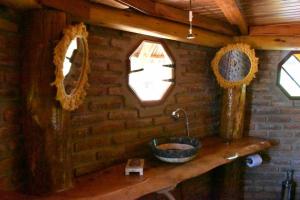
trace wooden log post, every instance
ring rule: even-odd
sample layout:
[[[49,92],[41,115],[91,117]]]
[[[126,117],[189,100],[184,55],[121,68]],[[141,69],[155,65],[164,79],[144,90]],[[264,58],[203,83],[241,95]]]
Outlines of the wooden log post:
[[[221,115],[220,132],[220,136],[224,139],[228,141],[236,139],[239,139],[243,137],[244,122],[245,110],[246,90],[246,86],[245,84],[239,87],[224,89],[223,91],[222,102]]]
[[[22,77],[23,109],[23,131],[25,138],[25,145],[27,157],[27,168],[25,188],[26,192],[33,194],[45,194],[63,190],[72,187],[71,158],[71,151],[70,138],[68,130],[69,113],[63,110],[60,105],[55,99],[56,93],[56,88],[50,85],[55,79],[55,67],[53,63],[53,54],[55,45],[61,37],[63,28],[66,26],[66,17],[65,13],[52,10],[37,10],[33,11],[29,11],[24,18],[24,29],[22,67]]]
[[[222,104],[221,113],[220,136],[230,145],[231,140],[241,139],[243,136],[244,128],[244,124],[246,93],[246,86],[244,83],[242,86],[233,88],[223,89]],[[216,181],[218,186],[215,193],[215,199],[222,200],[237,200],[242,199],[243,191],[242,179],[243,177],[244,162],[239,159],[216,170]]]

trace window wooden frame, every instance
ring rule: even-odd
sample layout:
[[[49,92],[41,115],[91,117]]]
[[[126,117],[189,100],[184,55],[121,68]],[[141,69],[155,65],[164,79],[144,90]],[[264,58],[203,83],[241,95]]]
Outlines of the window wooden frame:
[[[128,90],[135,96],[139,103],[143,106],[155,106],[160,105],[164,103],[176,84],[176,67],[175,60],[170,50],[167,46],[166,43],[160,40],[150,39],[144,39],[140,41],[139,41],[135,47],[130,52],[127,57],[129,58],[127,60],[128,64],[126,76],[127,80],[126,81]],[[173,64],[173,68],[172,73],[173,81],[170,86],[165,92],[160,100],[151,100],[145,101],[141,100],[137,94],[131,86],[130,87],[129,80],[129,75],[131,71],[131,65],[130,58],[131,56],[142,43],[145,42],[145,41],[157,43],[161,44],[171,60]]]
[[[276,83],[277,85],[284,94],[291,100],[300,100],[300,96],[291,96],[287,91],[280,83],[280,75],[281,77],[282,66],[289,58],[295,54],[300,54],[300,51],[292,51],[290,52],[279,62],[277,72],[277,79]],[[300,60],[298,60],[299,62],[299,68],[300,66]]]

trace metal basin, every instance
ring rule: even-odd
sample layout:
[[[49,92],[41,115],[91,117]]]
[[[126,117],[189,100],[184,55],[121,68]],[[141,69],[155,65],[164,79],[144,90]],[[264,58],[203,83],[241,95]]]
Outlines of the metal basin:
[[[191,137],[174,137],[172,138],[159,138],[153,139],[150,143],[151,148],[154,155],[159,159],[165,162],[174,163],[182,163],[187,162],[193,159],[197,154],[201,146],[201,144],[198,139]]]

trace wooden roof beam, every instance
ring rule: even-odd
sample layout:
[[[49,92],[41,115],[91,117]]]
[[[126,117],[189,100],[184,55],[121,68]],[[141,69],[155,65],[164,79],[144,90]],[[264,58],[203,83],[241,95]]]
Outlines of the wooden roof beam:
[[[4,5],[8,7],[20,10],[32,9],[41,8],[40,4],[36,1],[38,0],[1,0],[0,3],[0,5]]]
[[[107,5],[113,7],[121,9],[126,9],[130,8],[128,6],[123,4],[124,3],[119,3],[118,1],[114,0],[91,0],[91,2],[99,3]]]
[[[144,13],[150,15],[182,23],[186,24],[190,23],[188,21],[188,12],[177,8],[160,3],[154,2],[150,0],[116,0],[119,2],[131,7]],[[228,35],[237,35],[237,33],[234,27],[228,23],[224,22],[214,19],[197,15],[194,15],[193,21],[193,25],[207,30]]]
[[[237,42],[247,43],[248,44],[255,49],[268,50],[300,50],[300,36],[268,36],[264,35],[266,36],[244,36],[234,37],[234,41]]]
[[[252,26],[250,27],[250,31],[249,35],[254,36],[261,35],[268,35],[287,36],[300,36],[300,23],[289,23],[287,24],[278,24],[268,25]]]
[[[61,10],[74,16],[80,17],[84,21],[95,25],[99,25],[120,30],[132,32],[157,37],[190,43],[211,47],[221,47],[234,41],[231,37],[203,30],[195,27],[193,31],[197,37],[193,40],[186,39],[188,27],[189,26],[166,20],[126,11],[105,6],[97,6],[84,0],[39,0],[43,5]]]
[[[215,0],[215,1],[218,6],[222,11],[225,16],[230,23],[238,26],[242,35],[247,35],[248,33],[248,26],[246,21],[237,4],[235,0]]]

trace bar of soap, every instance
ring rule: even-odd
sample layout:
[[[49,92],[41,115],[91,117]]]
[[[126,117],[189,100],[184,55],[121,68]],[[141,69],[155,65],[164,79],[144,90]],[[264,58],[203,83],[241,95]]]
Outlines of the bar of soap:
[[[144,175],[143,174],[144,163],[144,159],[129,159],[127,162],[125,169],[125,175],[130,175],[130,173],[139,173],[140,176]]]

